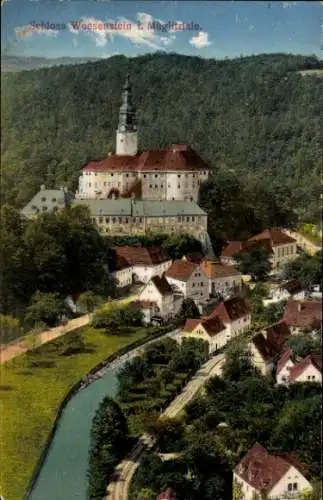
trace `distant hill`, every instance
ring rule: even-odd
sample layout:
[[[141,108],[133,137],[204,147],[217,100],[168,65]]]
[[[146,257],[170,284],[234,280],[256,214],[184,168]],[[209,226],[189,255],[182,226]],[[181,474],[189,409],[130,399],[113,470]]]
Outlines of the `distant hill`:
[[[266,54],[227,60],[205,59],[174,54],[158,53],[135,58],[119,56],[84,64],[65,65],[6,74],[2,76],[2,168],[1,191],[2,200],[21,206],[36,192],[42,183],[50,187],[66,184],[75,189],[81,167],[90,159],[100,159],[114,149],[121,89],[127,72],[131,74],[135,103],[138,110],[139,144],[141,149],[166,147],[173,143],[189,143],[216,169],[220,165],[237,172],[244,182],[257,178],[279,194],[281,203],[288,205],[305,218],[315,221],[320,210],[320,178],[322,145],[320,116],[323,105],[323,81],[314,74],[305,78],[298,72],[323,69],[322,62],[313,57],[278,54]]]
[[[1,57],[1,72],[3,73],[12,72],[35,69],[60,65],[82,64],[83,63],[97,60],[97,58],[88,58],[68,57],[64,57],[52,59],[41,57],[25,57],[11,56],[3,54]]]

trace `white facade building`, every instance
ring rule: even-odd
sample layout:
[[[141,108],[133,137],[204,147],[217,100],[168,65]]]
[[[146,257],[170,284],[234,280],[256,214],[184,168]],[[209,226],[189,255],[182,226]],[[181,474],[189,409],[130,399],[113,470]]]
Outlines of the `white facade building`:
[[[200,265],[183,260],[175,260],[165,274],[167,280],[174,290],[183,295],[184,298],[190,298],[194,300],[197,305],[206,303],[209,297],[208,288],[208,281],[201,269]]]

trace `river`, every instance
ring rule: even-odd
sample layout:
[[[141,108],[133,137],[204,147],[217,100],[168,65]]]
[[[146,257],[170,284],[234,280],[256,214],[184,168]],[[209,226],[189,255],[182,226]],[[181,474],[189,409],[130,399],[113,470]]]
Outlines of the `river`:
[[[117,374],[125,361],[144,348],[141,347],[122,357],[107,368],[103,376],[75,394],[67,404],[62,414],[47,456],[36,483],[31,493],[27,500],[86,500],[88,457],[92,420],[100,403],[105,396],[115,397],[118,385]],[[174,331],[168,335],[176,338],[178,332]]]

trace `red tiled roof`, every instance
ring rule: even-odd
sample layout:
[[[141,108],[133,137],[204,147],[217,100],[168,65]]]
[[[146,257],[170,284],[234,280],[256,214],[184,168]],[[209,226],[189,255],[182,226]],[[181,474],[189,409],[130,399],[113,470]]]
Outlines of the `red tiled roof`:
[[[151,247],[129,246],[119,246],[113,248],[117,258],[118,259],[128,262],[128,266],[147,266],[156,265],[165,262],[170,259],[166,252],[163,248],[159,247]]]
[[[166,276],[172,278],[182,281],[187,281],[195,270],[197,269],[198,265],[198,264],[183,260],[175,260],[166,272]]]
[[[183,329],[182,331],[187,332],[192,332],[197,325],[201,323],[201,319],[187,319]]]
[[[221,302],[214,310],[208,317],[218,316],[224,323],[230,323],[251,313],[251,311],[249,306],[243,298],[239,297],[234,297],[232,298]]]
[[[269,361],[273,359],[275,357],[276,353],[276,352],[261,332],[254,337],[252,339],[253,344],[260,354],[265,361]]]
[[[229,276],[241,276],[243,275],[232,266],[226,265],[225,265],[209,260],[205,259],[201,264],[201,268],[205,275],[209,278],[217,278]]]
[[[157,500],[176,500],[175,492],[174,492],[172,488],[168,488],[167,490],[161,493],[160,494],[157,498]]]
[[[269,239],[272,245],[276,246],[289,243],[296,243],[296,239],[292,238],[286,234],[281,230],[277,228],[272,228],[264,230],[260,233],[257,234],[250,238],[249,239],[248,241],[252,241],[264,239]]]
[[[163,296],[166,295],[172,294],[173,292],[172,288],[167,281],[164,276],[161,277],[157,276],[156,276],[151,279],[151,280],[159,291]]]
[[[292,464],[287,460],[287,456],[283,458],[275,454],[268,453],[260,444],[256,443],[243,458],[235,468],[235,473],[241,478],[258,491],[262,490],[268,494],[273,488],[287,472],[290,468]],[[296,462],[294,461],[293,465],[295,466]]]
[[[289,348],[285,350],[282,355],[279,359],[277,363],[276,371],[276,375],[278,375],[282,370],[285,366],[288,361],[288,360],[292,360],[293,354],[293,353],[292,349]]]
[[[279,353],[283,351],[287,341],[291,334],[288,325],[284,321],[280,321],[280,322],[272,325],[268,327],[265,331],[265,336],[267,340],[277,353]]]
[[[310,354],[301,360],[292,367],[291,366],[289,377],[290,381],[296,381],[299,376],[311,365],[313,365],[321,374],[322,372],[322,359],[320,355],[318,355]]]
[[[203,319],[201,323],[204,328],[210,336],[214,336],[226,328],[225,327],[223,323],[219,317],[217,316],[213,316],[215,317]]]
[[[223,247],[220,258],[230,258],[234,256],[236,254],[242,251],[243,249],[244,242],[240,241],[228,241],[226,245]]]
[[[283,320],[287,325],[295,327],[306,328],[313,328],[317,324],[322,324],[322,300],[318,301],[314,301],[289,300],[286,305],[284,311]]]
[[[207,171],[210,168],[204,160],[191,148],[187,145],[174,145],[169,148],[144,151],[140,152],[133,156],[113,154],[98,162],[90,162],[83,167],[83,171],[90,171],[94,172],[103,171],[167,171],[196,171],[203,170]]]

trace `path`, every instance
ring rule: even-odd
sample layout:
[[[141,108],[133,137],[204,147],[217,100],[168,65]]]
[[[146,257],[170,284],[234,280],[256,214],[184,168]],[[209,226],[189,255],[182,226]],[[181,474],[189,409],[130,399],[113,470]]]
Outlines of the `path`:
[[[323,247],[316,245],[307,238],[301,234],[297,232],[285,229],[283,231],[289,236],[293,238],[297,241],[297,245],[303,249],[305,251],[311,255],[313,255]]]
[[[147,448],[151,448],[155,442],[154,438],[148,434],[144,434],[130,453],[128,457],[117,466],[114,475],[115,481],[110,483],[108,487],[106,500],[127,500],[129,487],[133,476],[139,464],[139,460],[141,455]],[[162,414],[161,417],[165,417],[172,418],[176,417],[193,398],[205,383],[211,376],[220,375],[225,356],[224,354],[220,354],[213,357],[201,367],[193,378],[184,388],[180,395],[176,397],[173,401]]]
[[[87,314],[85,315],[68,321],[67,324],[46,330],[38,334],[37,338],[34,341],[34,345],[37,346],[47,343],[80,327],[85,326],[90,322],[91,314]],[[11,343],[0,347],[0,365],[32,349],[31,339],[27,337],[14,341]],[[108,307],[113,302],[117,302],[121,305],[125,305],[130,302],[136,300],[139,294],[135,294],[128,297],[107,303]]]

